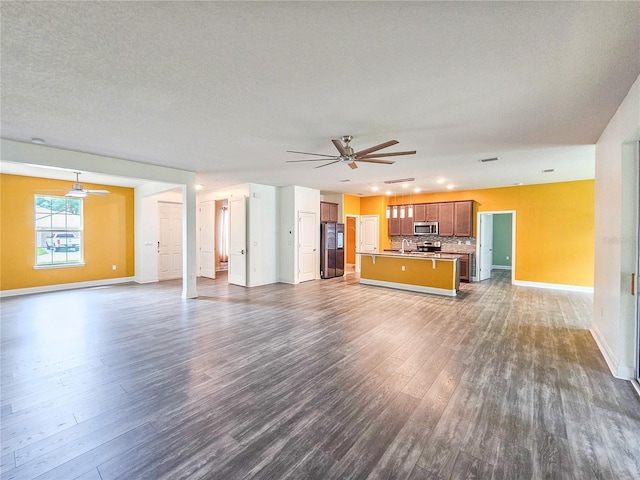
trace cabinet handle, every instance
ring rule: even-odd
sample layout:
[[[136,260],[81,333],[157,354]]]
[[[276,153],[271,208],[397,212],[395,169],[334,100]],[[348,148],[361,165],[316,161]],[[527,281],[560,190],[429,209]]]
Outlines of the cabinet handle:
[[[634,296],[635,296],[635,273],[632,273],[631,276],[631,295]]]

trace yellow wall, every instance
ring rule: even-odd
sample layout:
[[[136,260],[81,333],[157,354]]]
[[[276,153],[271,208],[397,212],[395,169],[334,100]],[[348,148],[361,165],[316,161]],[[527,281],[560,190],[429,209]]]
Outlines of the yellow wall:
[[[134,189],[82,183],[85,189],[109,189],[109,197],[87,196],[84,201],[84,229],[83,233],[85,266],[77,267],[35,269],[34,193],[50,193],[52,189],[68,189],[73,182],[2,174],[0,180],[0,289],[5,290],[134,276]],[[115,263],[117,270],[111,269]]]
[[[594,274],[594,180],[579,181],[475,190],[413,195],[410,203],[424,203],[466,200],[475,200],[474,223],[476,219],[475,212],[516,210],[516,280],[592,287]],[[361,214],[378,214],[380,218],[380,248],[388,248],[390,244],[385,217],[386,204],[398,203],[384,196],[361,198]]]
[[[343,209],[344,215],[360,215],[360,197],[352,196],[353,195],[343,194]]]

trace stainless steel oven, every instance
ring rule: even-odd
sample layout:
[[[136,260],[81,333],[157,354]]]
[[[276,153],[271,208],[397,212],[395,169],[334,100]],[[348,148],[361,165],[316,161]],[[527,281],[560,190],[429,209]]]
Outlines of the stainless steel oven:
[[[438,222],[414,222],[414,235],[438,235]]]

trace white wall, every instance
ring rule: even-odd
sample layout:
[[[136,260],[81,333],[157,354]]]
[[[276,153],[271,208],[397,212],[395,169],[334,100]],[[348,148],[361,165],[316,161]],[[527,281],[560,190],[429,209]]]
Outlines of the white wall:
[[[293,284],[297,283],[297,240],[297,220],[295,202],[295,186],[287,186],[278,188],[278,229],[277,233],[278,251],[278,271],[279,269],[278,281],[284,283]]]
[[[320,222],[320,192],[314,189],[297,186],[287,186],[278,188],[279,215],[278,226],[279,282],[295,284],[299,283],[299,258],[298,254],[299,236],[299,226],[298,217],[301,212],[307,212],[316,214],[316,229],[318,237],[318,247],[316,251],[316,279],[320,279],[319,270],[320,253],[319,248]]]
[[[635,377],[636,333],[635,302],[630,293],[631,275],[636,269],[636,252],[638,240],[635,230],[637,219],[637,186],[638,142],[640,138],[640,77],[638,77],[625,99],[596,144],[595,223],[594,306],[592,324],[592,332],[613,374],[620,378],[631,378]]]

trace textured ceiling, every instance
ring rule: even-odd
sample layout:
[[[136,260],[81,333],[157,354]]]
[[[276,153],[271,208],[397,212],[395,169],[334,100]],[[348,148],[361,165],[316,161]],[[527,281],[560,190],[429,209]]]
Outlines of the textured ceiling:
[[[640,2],[81,2],[2,2],[1,128],[3,138],[28,142],[33,136],[45,139],[48,145],[194,171],[207,189],[249,181],[275,185],[297,184],[327,191],[371,194],[370,187],[390,178],[416,177],[415,186],[431,192],[445,187],[435,182],[440,176],[461,189],[594,178],[594,144],[640,72]],[[401,143],[384,151],[417,150],[416,156],[397,157],[394,166],[363,164],[355,171],[340,163],[315,170],[316,163],[284,163],[301,157],[285,150],[335,154],[330,139],[351,134],[356,151],[395,138]],[[476,160],[498,156],[500,161],[483,164]]]

